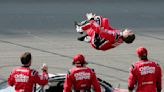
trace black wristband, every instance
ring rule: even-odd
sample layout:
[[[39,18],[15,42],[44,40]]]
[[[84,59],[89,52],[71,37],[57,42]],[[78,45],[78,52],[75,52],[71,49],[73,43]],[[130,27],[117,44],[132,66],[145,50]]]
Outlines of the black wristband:
[[[128,90],[132,91],[134,88],[132,87],[128,87]]]
[[[94,18],[89,19],[92,20],[94,20]]]
[[[162,92],[160,91],[162,90],[157,88],[157,92]]]

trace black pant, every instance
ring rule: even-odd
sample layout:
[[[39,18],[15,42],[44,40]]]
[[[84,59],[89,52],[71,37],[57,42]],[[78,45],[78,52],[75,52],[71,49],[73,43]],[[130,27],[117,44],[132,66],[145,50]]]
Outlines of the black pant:
[[[100,37],[99,34],[95,33],[94,38],[94,44],[96,47],[96,49],[100,49],[98,48],[107,40],[105,39]]]

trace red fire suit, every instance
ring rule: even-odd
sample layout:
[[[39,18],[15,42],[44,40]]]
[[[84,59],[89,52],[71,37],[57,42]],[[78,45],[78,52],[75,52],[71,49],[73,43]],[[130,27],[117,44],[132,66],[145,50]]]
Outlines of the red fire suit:
[[[89,90],[91,89],[91,85],[93,85],[95,92],[101,92],[100,85],[97,79],[95,74],[92,69],[91,69],[87,67],[74,67],[76,68],[72,68],[66,76],[66,78],[64,84],[64,91],[62,92],[71,92],[72,88],[76,91],[74,92],[90,92]]]
[[[17,69],[16,67],[10,75],[8,79],[8,84],[11,86],[15,86],[15,91],[18,92],[35,92],[36,88],[34,87],[36,87],[36,83],[38,83],[40,85],[46,85],[48,82],[48,74],[45,72],[44,71],[42,75],[39,75],[37,71],[34,70],[27,67],[18,67]]]
[[[101,28],[102,29],[107,29],[112,30],[114,29],[110,26],[109,21],[108,19],[101,16],[95,16],[93,20],[95,20],[95,21]],[[94,31],[91,27],[91,22],[90,22],[86,23],[86,24],[82,26],[82,29],[87,32],[88,35],[91,36],[93,35]]]
[[[87,34],[91,36],[91,40],[90,42],[93,48],[96,48],[98,50],[102,50],[104,51],[115,47],[121,44],[122,42],[123,44],[122,36],[122,32],[119,30],[113,29],[113,28],[109,26],[108,19],[106,18],[105,17],[101,23],[103,24],[97,24],[99,23],[95,20],[92,20],[87,24],[84,26],[82,26],[83,31],[84,30],[87,30],[87,33],[89,28],[89,33]],[[97,37],[96,36],[97,33],[101,41],[97,44],[100,44],[97,46],[95,42],[97,41],[95,41]]]
[[[132,66],[130,70],[130,74],[128,80],[128,85],[129,89],[133,90],[135,86],[136,88],[137,86],[136,92],[161,92],[159,91],[163,88],[161,86],[162,82],[161,84],[162,80],[162,74],[160,66],[155,62],[147,60],[142,60],[137,62],[133,65]]]

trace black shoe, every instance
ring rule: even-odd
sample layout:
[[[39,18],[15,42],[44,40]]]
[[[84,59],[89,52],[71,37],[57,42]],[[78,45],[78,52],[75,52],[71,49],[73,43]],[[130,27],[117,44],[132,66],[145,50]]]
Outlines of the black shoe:
[[[78,39],[76,40],[83,41],[84,41],[85,37],[89,35],[85,35],[81,37],[76,38]]]
[[[81,24],[76,21],[74,21],[74,25],[77,26],[81,26]]]
[[[74,21],[74,25],[77,26],[82,26],[90,22],[87,20],[85,20],[79,23],[76,21]]]

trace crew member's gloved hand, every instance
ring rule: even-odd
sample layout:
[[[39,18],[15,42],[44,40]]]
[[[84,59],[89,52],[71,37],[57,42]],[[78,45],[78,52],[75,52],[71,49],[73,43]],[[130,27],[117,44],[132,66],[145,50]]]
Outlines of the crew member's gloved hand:
[[[46,64],[43,64],[42,68],[40,69],[43,70],[41,71],[48,72],[48,68]]]

